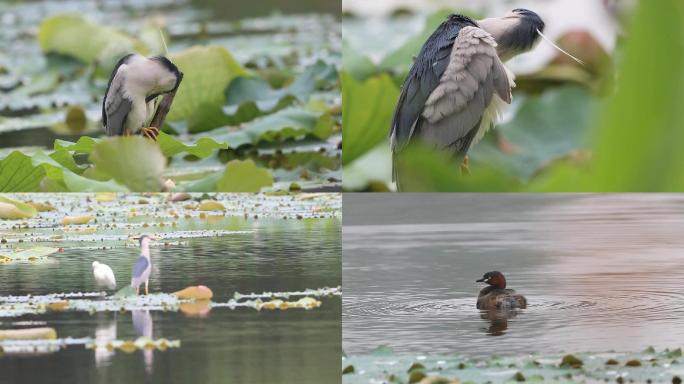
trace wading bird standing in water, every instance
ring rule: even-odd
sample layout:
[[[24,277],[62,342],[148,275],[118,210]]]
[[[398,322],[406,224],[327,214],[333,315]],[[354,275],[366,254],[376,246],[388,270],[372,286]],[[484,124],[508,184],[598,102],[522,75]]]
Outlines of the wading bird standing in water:
[[[158,96],[175,91],[179,85],[183,75],[176,66],[168,59],[162,56],[149,58],[136,54],[130,54],[119,60],[114,69],[105,94],[102,107],[102,121],[108,136],[114,136],[129,135],[141,133],[147,137],[155,140],[159,133],[159,127],[143,127],[146,121],[154,111],[153,107],[148,104]]]
[[[536,13],[523,9],[516,9],[504,17],[485,19],[477,22],[463,15],[452,15],[438,27],[421,49],[403,85],[391,127],[391,143],[393,154],[393,178],[400,187],[397,157],[404,147],[416,138],[428,146],[452,153],[456,159],[467,167],[466,152],[499,120],[504,106],[511,103],[511,89],[515,86],[513,74],[504,66],[503,62],[531,49],[542,34],[545,24]]]
[[[131,286],[136,290],[136,294],[139,294],[139,288],[141,284],[145,283],[145,295],[149,294],[148,285],[151,272],[150,246],[150,241],[154,239],[147,235],[143,235],[139,238],[140,248],[140,255],[133,267],[132,271]]]
[[[114,274],[112,270],[108,265],[101,263],[97,261],[93,261],[92,265],[93,273],[96,283],[100,287],[104,287],[113,291],[116,287],[116,280]]]

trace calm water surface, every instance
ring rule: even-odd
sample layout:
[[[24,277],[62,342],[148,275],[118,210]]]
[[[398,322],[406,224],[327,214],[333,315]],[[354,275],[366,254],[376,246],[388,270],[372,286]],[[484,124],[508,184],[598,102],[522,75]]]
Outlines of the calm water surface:
[[[648,346],[659,348],[676,347],[684,338],[684,296],[679,272],[684,266],[684,197],[679,195],[508,195],[504,194],[358,195],[345,194],[344,198],[343,259],[344,290],[343,309],[343,347],[346,353],[367,353],[382,345],[391,346],[395,352],[460,354],[471,356],[502,355],[531,352],[606,351],[638,351]],[[507,276],[508,286],[527,296],[529,308],[516,313],[492,315],[475,309],[476,296],[483,285],[474,281],[490,270],[500,270]]]
[[[55,353],[37,357],[5,356],[0,359],[0,383],[80,382],[85,383],[269,383],[322,383],[339,381],[341,299],[334,297],[322,299],[324,304],[316,310],[260,311],[244,308],[235,309],[215,308],[202,318],[188,316],[180,312],[142,311],[94,314],[71,312],[0,319],[1,328],[13,327],[13,323],[31,321],[56,328],[59,337],[94,337],[106,339],[135,339],[140,335],[181,341],[181,348],[164,351],[138,351],[130,353],[86,350],[83,346],[73,346]],[[258,221],[249,226],[251,233],[238,233],[218,238],[190,239],[189,245],[152,248],[153,271],[150,282],[150,292],[172,292],[190,285],[204,284],[212,288],[215,302],[227,302],[235,292],[290,291],[340,285],[340,222],[335,219],[311,219],[302,221]],[[130,278],[130,269],[138,253],[138,249],[123,247],[100,251],[70,249],[65,245],[66,252],[57,254],[58,263],[40,265],[14,264],[0,267],[0,295],[16,295],[95,290],[90,264],[95,259],[108,263],[114,271],[120,287]]]

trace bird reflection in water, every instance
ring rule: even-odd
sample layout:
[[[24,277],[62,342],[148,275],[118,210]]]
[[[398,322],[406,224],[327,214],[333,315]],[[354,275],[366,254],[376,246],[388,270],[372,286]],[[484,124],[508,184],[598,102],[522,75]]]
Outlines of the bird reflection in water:
[[[145,337],[153,340],[153,321],[149,310],[132,310],[132,319],[135,332],[138,337]],[[145,365],[145,369],[148,374],[151,374],[153,369],[153,357],[154,349],[143,348],[143,352]]]
[[[109,342],[116,340],[117,336],[117,321],[116,316],[111,317],[106,314],[99,314],[95,332],[95,340],[98,346],[95,349],[95,363],[98,368],[104,366],[108,365],[115,353],[114,350],[106,347]]]
[[[508,328],[508,320],[516,317],[521,311],[517,309],[499,310],[490,309],[492,310],[480,310],[480,316],[483,320],[487,320],[490,326],[486,329],[486,333],[491,336],[500,336],[505,334]]]

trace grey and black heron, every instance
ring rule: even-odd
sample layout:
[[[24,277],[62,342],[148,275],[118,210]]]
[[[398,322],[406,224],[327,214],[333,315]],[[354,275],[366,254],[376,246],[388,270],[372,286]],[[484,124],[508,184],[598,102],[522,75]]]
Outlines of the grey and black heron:
[[[503,62],[531,49],[540,37],[545,25],[541,18],[534,12],[524,9],[516,9],[503,17],[475,21],[463,15],[452,15],[438,27],[423,46],[404,82],[395,111],[391,128],[391,144],[393,155],[393,177],[399,187],[397,161],[398,154],[412,141],[418,139],[424,144],[453,154],[459,163],[464,160],[469,149],[499,120],[504,106],[511,103],[511,89],[515,86],[513,74],[504,66]]]
[[[143,127],[146,121],[155,110],[148,104],[158,96],[175,91],[179,85],[183,75],[176,66],[168,58],[161,56],[148,58],[138,54],[129,54],[120,59],[113,71],[104,98],[102,108],[102,121],[108,136],[132,135],[140,133],[154,140],[159,134],[159,127]]]
[[[140,255],[133,267],[131,281],[131,286],[136,290],[136,294],[139,294],[139,288],[141,284],[145,283],[145,295],[149,294],[148,285],[151,272],[150,243],[154,238],[147,235],[143,235],[139,237],[140,251]]]

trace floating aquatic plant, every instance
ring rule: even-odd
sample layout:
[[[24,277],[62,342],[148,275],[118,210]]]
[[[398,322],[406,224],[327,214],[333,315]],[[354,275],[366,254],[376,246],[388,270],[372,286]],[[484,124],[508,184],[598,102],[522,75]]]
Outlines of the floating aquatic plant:
[[[288,298],[294,296],[311,296],[315,297],[330,296],[340,296],[342,295],[340,286],[337,287],[329,288],[328,287],[316,289],[307,289],[302,291],[286,292],[265,292],[258,294],[257,293],[243,294],[237,292],[233,295],[235,300],[264,298]]]
[[[81,345],[85,345],[91,342],[92,338],[72,338],[67,338],[49,339],[27,340],[4,340],[0,341],[0,351],[1,351],[8,355],[13,354],[42,354],[55,352],[68,346]]]
[[[39,263],[49,261],[48,256],[60,251],[59,248],[39,246],[27,249],[21,250],[8,254],[2,254],[0,251],[0,264],[5,264],[17,262]]]
[[[340,287],[332,288],[309,289],[302,291],[269,293],[245,295],[236,293],[233,298],[226,302],[214,302],[208,300],[214,295],[205,287],[190,287],[172,294],[164,293],[158,293],[137,296],[133,294],[129,285],[120,290],[124,293],[108,296],[101,292],[90,292],[58,293],[46,295],[0,296],[0,317],[17,317],[28,314],[43,314],[48,312],[73,311],[94,313],[99,312],[115,312],[140,310],[163,311],[175,311],[182,310],[182,305],[199,302],[207,302],[206,308],[199,309],[224,308],[234,309],[241,308],[250,308],[258,310],[313,309],[321,306],[322,302],[312,297],[341,296]],[[297,300],[291,301],[279,299],[294,296],[305,296]],[[238,301],[246,298],[257,298],[253,300]],[[197,309],[186,307],[191,312]],[[273,300],[260,300],[267,297]]]
[[[180,340],[170,340],[163,338],[155,340],[148,337],[140,337],[134,340],[111,340],[107,341],[91,340],[84,345],[88,349],[107,348],[105,349],[112,350],[117,349],[127,353],[131,353],[137,350],[157,350],[164,351],[170,348],[180,348],[181,344]]]
[[[307,310],[317,308],[321,306],[323,302],[310,297],[305,297],[295,301],[288,301],[277,299],[267,301],[263,301],[259,299],[240,302],[234,299],[232,299],[224,303],[211,303],[211,308],[226,307],[231,309],[242,308],[252,308],[258,310],[275,310],[300,309],[305,309]]]
[[[564,355],[546,354],[532,354],[503,357],[493,357],[476,359],[460,356],[395,354],[386,348],[381,352],[347,355],[343,357],[343,383],[398,382],[442,383],[463,382],[488,382],[492,383],[525,382],[561,383],[576,382],[666,382],[678,382],[682,367],[671,356],[672,352],[680,349],[657,351],[650,349],[640,353],[576,353]]]

